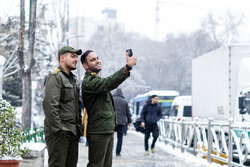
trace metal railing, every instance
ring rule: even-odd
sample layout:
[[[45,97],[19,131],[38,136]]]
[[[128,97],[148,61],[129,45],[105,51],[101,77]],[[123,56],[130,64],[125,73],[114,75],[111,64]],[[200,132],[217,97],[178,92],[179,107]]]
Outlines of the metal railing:
[[[180,148],[182,152],[186,151],[191,152],[195,155],[199,154],[204,158],[206,158],[209,163],[214,162],[225,165],[227,164],[229,167],[236,166],[245,167],[245,162],[250,163],[250,123],[246,123],[238,125],[231,121],[220,123],[213,122],[213,120],[209,119],[206,121],[199,122],[197,118],[195,121],[180,121],[169,119],[163,119],[158,122],[160,133],[159,139],[170,144],[174,147]]]
[[[44,132],[44,128],[42,127],[39,128],[27,129],[26,130],[24,133],[24,135],[25,137],[23,142],[26,143],[33,142],[37,143],[35,142],[40,142],[44,143],[45,141]]]

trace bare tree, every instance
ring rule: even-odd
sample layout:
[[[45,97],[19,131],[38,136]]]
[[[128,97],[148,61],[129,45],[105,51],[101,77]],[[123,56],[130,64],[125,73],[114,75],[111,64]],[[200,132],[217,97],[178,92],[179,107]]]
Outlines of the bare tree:
[[[223,15],[225,16],[214,16],[213,14],[209,13],[207,17],[202,21],[201,25],[204,30],[209,33],[212,38],[213,38],[215,42],[222,45],[229,42],[235,42],[239,41],[240,37],[239,31],[240,27],[244,24],[244,16],[242,13],[238,13],[236,14],[229,10]]]
[[[29,26],[29,36],[28,41],[29,39],[28,56],[25,62],[24,55],[24,46],[25,26],[25,15],[24,17],[25,11],[25,5],[24,0],[20,0],[20,24],[19,43],[19,47],[18,52],[19,50],[19,56],[20,74],[22,77],[22,90],[23,88],[22,97],[22,111],[23,109],[22,118],[22,125],[23,129],[30,128],[31,122],[31,75],[32,69],[35,64],[34,53],[35,34],[36,20],[36,14],[37,0],[30,1],[31,5],[30,11]]]
[[[50,47],[52,54],[53,52],[55,56],[57,51],[57,50],[68,40],[66,32],[68,31],[68,16],[66,16],[66,14],[68,15],[69,14],[65,12],[69,10],[68,7],[68,0],[51,0],[51,6],[49,7],[52,7],[53,14],[51,18],[53,20],[49,23],[52,24],[49,26],[50,30],[49,34],[50,40]]]
[[[18,52],[19,60],[20,72],[22,76],[22,73],[24,73],[24,57],[23,59],[24,52],[23,54],[24,50],[24,44],[25,28],[25,0],[20,0],[20,21],[19,38],[19,45]]]

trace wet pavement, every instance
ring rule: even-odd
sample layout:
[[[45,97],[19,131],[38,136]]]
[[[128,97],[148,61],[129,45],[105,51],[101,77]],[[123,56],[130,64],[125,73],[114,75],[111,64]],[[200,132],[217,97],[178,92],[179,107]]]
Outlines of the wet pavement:
[[[134,131],[128,131],[128,135],[124,136],[121,157],[116,157],[113,151],[113,163],[112,167],[184,167],[182,166],[191,167],[209,167],[212,165],[205,162],[202,162],[195,157],[191,155],[187,156],[190,158],[185,157],[189,153],[184,153],[183,156],[178,156],[170,152],[174,151],[171,149],[166,151],[166,147],[161,143],[158,140],[155,147],[156,152],[153,155],[150,151],[150,155],[145,155],[144,146],[144,140],[143,135],[138,133]],[[79,149],[80,151],[78,165],[77,167],[86,167],[88,160],[87,155],[88,157],[88,148],[82,142]],[[116,146],[116,135],[115,133],[114,151]]]

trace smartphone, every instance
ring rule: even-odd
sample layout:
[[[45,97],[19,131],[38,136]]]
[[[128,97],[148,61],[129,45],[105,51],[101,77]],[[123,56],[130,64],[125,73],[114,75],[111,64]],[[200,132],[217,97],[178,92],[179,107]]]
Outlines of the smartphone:
[[[128,49],[127,48],[126,53],[127,51],[130,58],[133,54],[132,49]]]

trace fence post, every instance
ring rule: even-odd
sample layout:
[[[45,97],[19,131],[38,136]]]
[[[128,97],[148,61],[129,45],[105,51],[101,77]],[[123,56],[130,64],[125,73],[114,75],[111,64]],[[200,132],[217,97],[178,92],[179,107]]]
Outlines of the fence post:
[[[183,119],[185,118],[183,118],[181,124],[181,151],[183,154],[184,150],[184,146],[183,148],[184,140],[185,131],[184,127],[185,129],[184,124],[184,120]]]
[[[171,136],[170,136],[172,141],[175,141],[175,137],[174,126],[174,122],[175,121],[171,120],[171,126],[172,124],[171,131]]]
[[[171,127],[170,123],[171,123],[169,118],[167,122],[166,120],[164,127],[165,126],[166,131],[165,136],[166,134],[165,139],[165,143],[167,143],[167,139],[171,139]]]
[[[193,144],[193,154],[196,155],[197,143],[197,139],[196,130],[198,123],[198,119],[196,116],[194,126],[194,131]]]
[[[233,120],[231,117],[229,120],[229,125],[228,129],[229,135],[228,133],[229,137],[228,150],[228,167],[232,167],[232,163],[231,165],[232,159],[232,155],[233,147],[232,149],[233,146],[232,139],[231,126],[233,122]]]
[[[167,134],[168,133],[170,132],[167,132],[167,121],[166,119],[163,123],[164,133],[164,142],[166,142]]]
[[[208,130],[207,128],[208,134],[208,142],[207,157],[207,161],[210,163],[212,163],[212,159],[211,156],[213,148],[213,141],[211,129],[211,123],[213,119],[212,118],[208,118]]]

